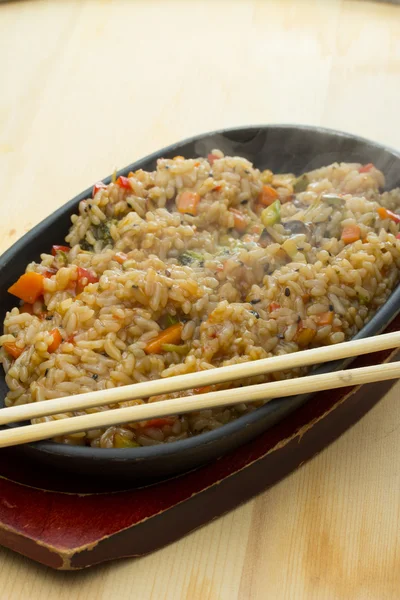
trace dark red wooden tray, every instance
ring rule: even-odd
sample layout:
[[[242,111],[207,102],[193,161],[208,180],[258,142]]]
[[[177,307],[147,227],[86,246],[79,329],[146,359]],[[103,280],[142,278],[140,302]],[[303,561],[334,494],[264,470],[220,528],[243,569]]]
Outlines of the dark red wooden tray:
[[[209,465],[176,478],[143,488],[122,491],[90,492],[90,484],[81,482],[78,477],[72,483],[64,474],[54,475],[45,472],[45,467],[17,457],[12,449],[3,449],[0,455],[0,544],[54,569],[79,569],[113,559],[146,554],[180,538],[194,529],[238,506],[283,478],[332,442],[374,406],[394,382],[386,382],[319,393],[289,417],[253,441]],[[386,351],[357,359],[353,366],[362,366],[396,360],[396,351]],[[400,316],[390,326],[387,331],[400,329]]]

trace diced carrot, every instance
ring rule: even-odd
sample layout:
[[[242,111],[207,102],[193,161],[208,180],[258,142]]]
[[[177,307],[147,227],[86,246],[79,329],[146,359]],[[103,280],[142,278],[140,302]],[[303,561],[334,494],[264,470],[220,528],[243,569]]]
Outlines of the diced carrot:
[[[272,312],[279,309],[281,307],[279,303],[275,302],[271,302],[269,306],[269,311]]]
[[[369,163],[362,166],[358,169],[359,173],[366,173],[370,171],[374,166],[372,163]]]
[[[377,212],[379,216],[382,220],[389,218],[387,213],[387,209],[383,207],[379,207],[377,210]]]
[[[301,347],[305,347],[308,346],[316,334],[316,330],[313,329],[308,327],[303,327],[302,323],[300,323],[295,338],[296,343]]]
[[[179,212],[183,214],[189,214],[196,217],[197,211],[197,207],[200,201],[200,196],[197,192],[185,191],[178,195],[177,200],[177,207]]]
[[[157,418],[147,421],[145,425],[143,425],[143,427],[148,428],[161,428],[165,426],[166,425],[172,425],[175,421],[176,420],[172,417],[167,417],[163,418]]]
[[[32,304],[26,303],[25,303],[19,307],[19,312],[22,313],[26,313],[32,315],[33,313],[33,308]]]
[[[248,220],[246,216],[241,212],[239,210],[231,208],[230,211],[233,214],[234,218],[234,228],[239,232],[244,232],[246,229],[248,224]]]
[[[394,221],[396,223],[400,223],[400,215],[393,212],[383,207],[379,207],[377,211],[379,216],[382,220],[386,219],[390,219]]]
[[[117,252],[114,257],[114,260],[120,264],[122,265],[125,261],[128,258],[126,254],[122,252]]]
[[[117,180],[116,179],[116,184],[121,188],[130,190],[132,189],[131,186],[130,182],[128,178],[124,176],[119,176]]]
[[[361,235],[361,231],[359,226],[357,225],[349,225],[345,227],[344,226],[341,237],[342,241],[346,244],[354,243],[356,241],[360,239]]]
[[[94,197],[98,191],[107,187],[108,186],[101,181],[98,181],[93,187],[92,193],[92,197]]]
[[[7,291],[26,302],[32,304],[43,294],[44,286],[43,287],[44,276],[35,272],[29,272],[22,275]]]
[[[279,194],[278,193],[273,187],[268,185],[264,185],[258,197],[258,202],[264,206],[270,206],[273,202],[279,198]]]
[[[181,340],[181,335],[183,327],[182,323],[177,323],[164,330],[156,337],[149,341],[145,348],[145,352],[148,354],[158,354],[162,352],[162,348],[163,344],[169,343],[175,344]]]
[[[52,353],[56,351],[60,345],[62,341],[62,337],[60,332],[58,328],[54,329],[50,332],[51,336],[52,334],[53,340],[48,347],[48,353]]]
[[[211,386],[203,386],[205,387],[195,388],[193,390],[195,394],[199,394],[208,393],[213,390],[213,387]]]
[[[220,191],[222,189],[222,185],[219,184],[219,185],[214,186],[212,190],[213,191]]]
[[[75,338],[74,334],[72,334],[67,337],[66,342],[73,344],[75,343]]]
[[[327,325],[331,325],[333,323],[334,317],[334,312],[332,311],[327,311],[329,312],[321,313],[318,317],[318,324],[321,326]]]
[[[97,283],[99,280],[97,275],[87,269],[78,266],[78,280],[76,288],[78,293],[82,292],[88,284],[93,283]],[[86,283],[83,282],[86,280]]]
[[[67,253],[70,251],[70,247],[59,245],[54,245],[52,246],[52,250],[51,252],[53,256],[55,256],[57,252],[61,251],[65,253]]]
[[[209,153],[207,157],[207,159],[211,166],[212,164],[213,166],[214,161],[218,159],[219,157],[216,155],[212,153]]]
[[[20,348],[13,342],[4,342],[3,346],[7,352],[9,354],[15,359],[16,359],[21,355],[24,350],[24,348]]]

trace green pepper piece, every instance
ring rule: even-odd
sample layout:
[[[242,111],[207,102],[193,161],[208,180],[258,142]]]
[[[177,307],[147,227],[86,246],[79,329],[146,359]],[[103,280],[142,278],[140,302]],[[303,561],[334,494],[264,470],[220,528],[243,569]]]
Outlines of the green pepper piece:
[[[165,319],[166,323],[166,327],[174,325],[178,323],[179,321],[179,319],[175,316],[168,314]]]
[[[178,259],[181,265],[189,265],[193,262],[195,261],[200,262],[200,263],[204,261],[204,256],[197,252],[188,250],[181,254]]]
[[[66,266],[68,265],[68,258],[67,253],[61,250],[58,250],[56,253],[56,258]]]
[[[268,207],[263,210],[261,214],[261,220],[264,226],[267,227],[275,225],[276,223],[280,222],[281,214],[280,212],[281,208],[281,204],[279,200],[276,200]]]
[[[121,434],[117,433],[114,436],[114,446],[117,448],[129,448],[138,447],[140,446],[137,442],[126,437]]]
[[[304,175],[299,176],[296,180],[293,187],[295,193],[299,193],[305,191],[310,182],[308,177],[306,174],[302,174]]]
[[[189,351],[189,349],[187,345],[181,345],[169,344],[167,343],[162,345],[161,347],[164,352],[175,352],[180,355],[186,355]]]
[[[370,300],[366,295],[359,292],[358,291],[358,296],[360,305],[368,305]]]

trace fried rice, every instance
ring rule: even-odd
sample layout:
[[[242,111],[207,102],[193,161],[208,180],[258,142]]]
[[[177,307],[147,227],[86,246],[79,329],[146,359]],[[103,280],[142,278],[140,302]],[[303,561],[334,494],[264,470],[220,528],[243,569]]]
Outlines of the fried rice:
[[[400,189],[384,192],[384,175],[372,165],[336,163],[298,176],[261,171],[244,158],[225,156],[217,149],[205,158],[160,159],[154,172],[137,171],[106,185],[100,182],[93,187],[93,197],[81,201],[64,244],[41,256],[41,262],[28,264],[26,272],[10,290],[22,302],[6,314],[0,352],[9,391],[5,401],[8,406],[49,399],[209,369],[350,340],[384,304],[399,281],[400,255]],[[255,408],[260,404],[241,405],[67,435],[54,441],[103,448],[144,446],[176,441],[218,427]],[[92,412],[207,391],[203,388],[87,410]],[[304,368],[236,382],[234,386],[304,375]],[[84,414],[84,410],[33,420],[39,422]]]

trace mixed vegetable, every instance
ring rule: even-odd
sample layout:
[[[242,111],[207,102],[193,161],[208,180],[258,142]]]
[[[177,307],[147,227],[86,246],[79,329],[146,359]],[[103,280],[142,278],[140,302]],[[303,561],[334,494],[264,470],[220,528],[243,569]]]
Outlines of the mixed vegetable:
[[[361,237],[361,230],[359,226],[354,224],[352,225],[344,226],[341,237],[342,241],[346,244],[350,244],[355,242],[359,240]]]
[[[173,325],[162,331],[154,338],[149,341],[145,348],[145,352],[148,354],[159,354],[163,351],[169,351],[164,348],[165,345],[169,346],[172,345],[175,347],[174,351],[176,351],[177,344],[181,341],[181,337],[183,326],[180,322]]]
[[[270,206],[276,200],[280,197],[276,189],[269,185],[264,185],[259,195],[258,200],[259,203],[264,206]]]
[[[43,295],[44,287],[44,275],[34,272],[27,272],[20,277],[8,290],[8,292],[19,298],[29,304],[33,304]]]
[[[41,319],[52,320],[53,318],[48,312],[44,302],[45,284],[45,279],[56,274],[59,268],[68,264],[68,254],[70,250],[69,246],[59,245],[53,245],[51,253],[54,258],[54,264],[57,268],[48,269],[42,273],[33,271],[29,271],[20,276],[18,280],[8,288],[8,292],[20,299],[22,303],[19,308],[19,312],[34,315]],[[77,277],[70,285],[70,289],[71,293],[79,294],[85,289],[87,285],[98,282],[99,280],[96,274],[91,270],[78,266],[76,267]],[[50,353],[56,352],[63,341],[67,341],[73,341],[73,336],[64,340],[59,328],[55,328],[50,331],[51,340],[46,350]],[[26,348],[15,342],[5,342],[3,346],[9,355],[16,359],[22,354]]]
[[[271,227],[276,224],[280,222],[281,216],[281,204],[279,200],[275,200],[269,207],[264,209],[261,214],[261,220],[262,224],[266,227]]]
[[[193,216],[197,216],[197,209],[200,202],[200,196],[197,192],[185,191],[179,194],[176,201],[177,205],[178,211],[183,214],[188,214]]]
[[[399,224],[400,222],[400,215],[393,212],[383,207],[379,207],[377,212],[379,216],[382,220],[389,219],[393,221],[397,224]]]
[[[216,275],[224,271],[226,261],[233,257],[241,266],[240,255],[241,250],[259,246],[265,248],[273,243],[280,246],[273,260],[279,265],[288,262],[307,263],[303,248],[305,241],[314,246],[315,219],[308,223],[307,218],[313,212],[329,206],[332,214],[346,209],[346,198],[342,193],[319,193],[314,200],[305,202],[303,193],[308,191],[311,181],[307,173],[296,177],[291,174],[274,175],[270,170],[261,172],[262,187],[251,203],[246,198],[237,205],[227,207],[230,223],[226,235],[222,236],[216,254],[197,249],[183,249],[176,258],[178,263],[195,269],[202,268],[209,259],[214,259]],[[25,273],[7,290],[21,300],[20,312],[51,320],[44,301],[46,279],[55,276],[60,268],[74,264],[70,257],[71,247],[64,245],[52,245],[53,264],[42,272],[29,271]],[[189,351],[189,345],[182,340],[183,320],[176,316],[165,315],[158,321],[161,329],[157,336],[146,343],[145,352],[151,354],[175,353],[183,358]],[[85,252],[93,252],[95,243],[101,242],[102,248],[114,247],[114,238],[118,219],[109,217],[90,227],[93,243],[89,243],[86,238],[80,241],[80,249]],[[201,212],[201,197],[198,192],[183,188],[175,197],[176,209],[183,219],[198,216]],[[79,296],[87,286],[99,282],[99,277],[92,269],[76,266],[76,278],[70,284],[68,289],[72,295]],[[349,222],[336,236],[347,246],[363,239],[363,231],[359,224]],[[295,340],[300,347],[308,347],[316,334],[316,330],[305,325],[300,318],[297,328]],[[47,349],[49,353],[56,352],[64,340],[73,343],[73,336],[65,340],[59,328],[49,330],[50,340]],[[400,225],[400,215],[380,205],[376,210],[376,219],[387,220]],[[131,176],[118,176],[114,173],[112,180],[116,186],[128,193],[132,191]],[[315,322],[320,326],[332,326],[335,316],[334,308],[315,317]],[[12,358],[17,359],[25,349],[17,342],[6,342],[2,345]],[[129,267],[129,255],[122,251],[116,251],[112,259],[124,269]],[[284,206],[287,201],[293,201],[293,205],[303,211],[300,216],[288,217]],[[92,194],[93,198],[107,188],[106,184],[100,181],[93,186]],[[375,166],[370,163],[359,167],[358,172],[367,176]],[[271,315],[282,306],[276,302],[271,302],[268,309]],[[211,168],[220,157],[211,153],[208,158]],[[131,439],[115,440],[118,447],[131,444]],[[212,193],[219,193],[223,187],[223,181],[212,188]],[[310,301],[311,295],[305,294],[302,299],[305,304]],[[274,264],[266,266],[266,273],[273,272]],[[359,297],[360,304],[367,303],[369,298]],[[253,297],[249,302],[254,305],[261,301]],[[285,288],[283,295],[290,296],[290,288]],[[258,312],[253,310],[254,315],[258,318]],[[400,232],[395,236],[400,240]]]

